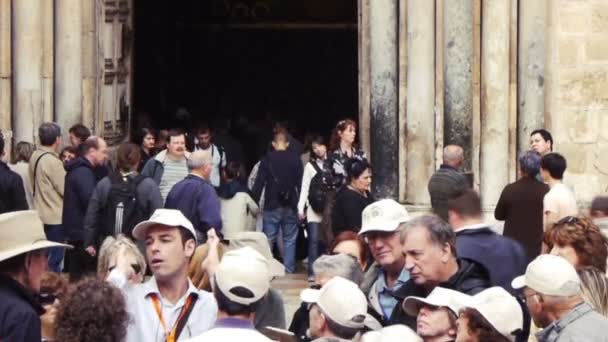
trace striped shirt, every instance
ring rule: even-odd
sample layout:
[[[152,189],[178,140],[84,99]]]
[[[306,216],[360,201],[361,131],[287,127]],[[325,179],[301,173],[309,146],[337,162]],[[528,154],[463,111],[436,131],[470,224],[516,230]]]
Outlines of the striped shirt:
[[[160,182],[159,187],[162,197],[164,203],[170,191],[174,185],[185,178],[188,174],[188,169],[186,159],[178,161],[171,160],[170,158],[166,158],[163,163],[164,167],[164,171]]]

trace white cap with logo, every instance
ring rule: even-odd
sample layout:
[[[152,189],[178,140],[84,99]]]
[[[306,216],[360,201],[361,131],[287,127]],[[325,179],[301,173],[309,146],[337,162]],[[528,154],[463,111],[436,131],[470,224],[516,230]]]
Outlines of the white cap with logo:
[[[336,276],[326,283],[320,290],[308,289],[302,291],[301,298],[304,302],[317,304],[323,313],[334,322],[343,327],[360,329],[364,327],[365,320],[367,315],[367,300],[364,294],[355,283],[344,278]]]
[[[367,206],[362,213],[362,226],[359,235],[364,234],[370,231],[378,231],[391,232],[396,231],[399,225],[411,219],[405,207],[392,199],[384,199],[375,202]]]
[[[217,286],[221,292],[232,301],[244,305],[248,305],[256,302],[266,295],[270,287],[270,276],[267,259],[251,247],[245,247],[238,249],[229,251],[224,254],[220,263],[214,275]],[[244,288],[251,292],[252,296],[243,296],[235,290],[238,288]]]
[[[546,254],[539,256],[528,265],[525,274],[516,278],[512,282],[513,289],[520,289],[528,287],[542,294],[553,296],[564,297],[572,296],[581,294],[580,279],[575,269],[567,260],[562,257]]]
[[[172,209],[157,209],[148,220],[141,222],[134,227],[132,234],[137,240],[145,240],[148,228],[159,225],[174,227],[180,227],[184,228],[190,232],[195,240],[196,242],[196,233],[192,224],[183,214],[180,210]]]
[[[473,296],[471,303],[467,307],[474,309],[486,319],[494,328],[499,333],[511,341],[515,341],[516,334],[523,329],[523,315],[522,308],[514,297],[501,287],[491,287]]]
[[[423,339],[418,335],[411,329],[404,325],[393,325],[391,326],[385,327],[379,330],[373,331],[368,332],[362,336],[362,342],[405,342],[403,341],[412,342],[423,342]]]
[[[425,305],[436,307],[445,307],[452,311],[454,315],[458,316],[460,309],[466,306],[471,301],[471,296],[457,291],[440,287],[436,287],[426,298],[420,297],[410,296],[405,299],[403,303],[403,308],[406,313],[412,316],[417,316],[421,307]]]

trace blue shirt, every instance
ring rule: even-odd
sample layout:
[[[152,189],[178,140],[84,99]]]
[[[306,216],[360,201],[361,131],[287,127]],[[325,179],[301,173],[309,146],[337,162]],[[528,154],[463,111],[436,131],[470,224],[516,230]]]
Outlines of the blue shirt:
[[[383,315],[385,319],[390,319],[391,316],[394,309],[398,303],[398,299],[391,295],[399,289],[410,279],[410,275],[408,271],[404,268],[398,278],[395,282],[392,287],[388,287],[386,283],[386,278],[384,270],[380,270],[380,272],[377,280],[376,289],[378,292],[378,298],[380,306],[382,310]]]

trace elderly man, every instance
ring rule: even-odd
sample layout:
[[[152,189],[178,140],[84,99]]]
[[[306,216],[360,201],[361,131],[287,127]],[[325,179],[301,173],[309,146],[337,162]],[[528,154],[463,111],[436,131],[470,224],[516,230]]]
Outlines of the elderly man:
[[[428,190],[431,198],[431,202],[434,213],[438,215],[447,222],[448,219],[447,201],[453,195],[466,189],[470,186],[465,176],[459,170],[464,162],[464,153],[462,147],[455,145],[449,145],[444,148],[443,155],[443,163],[438,171],[430,178],[428,185]]]
[[[70,246],[45,240],[42,222],[35,211],[18,211],[0,215],[0,341],[41,341],[41,328],[40,315],[44,313],[44,310],[34,295],[40,292],[41,278],[47,267],[48,248],[65,248]]]
[[[222,226],[220,200],[210,182],[210,177],[213,171],[213,161],[209,152],[200,150],[191,154],[188,160],[188,167],[193,171],[183,180],[174,185],[172,190],[168,194],[165,207],[169,209],[179,209],[193,224],[198,234],[199,242],[205,243],[208,229],[214,228],[217,233],[221,232]]]
[[[432,290],[438,286],[454,290],[471,295],[478,293],[491,285],[487,271],[483,266],[469,259],[460,259],[456,257],[455,235],[451,227],[437,216],[429,215],[415,218],[407,222],[401,232],[401,242],[403,246],[402,252],[405,256],[405,268],[412,278],[393,294],[398,298],[410,296],[426,297]],[[412,328],[415,328],[415,318],[404,313],[398,305],[398,310],[394,315],[397,322],[406,324]]]
[[[405,261],[402,251],[403,246],[400,240],[400,233],[404,223],[410,219],[408,212],[402,205],[391,199],[384,199],[368,205],[362,212],[362,227],[359,233],[366,241],[374,258],[375,262],[368,271],[361,286],[363,292],[367,294],[369,302],[377,319],[387,325],[397,323],[394,319],[394,310],[400,300],[395,297],[395,293],[410,279],[410,273],[404,269]]]
[[[608,319],[593,310],[591,306],[581,298],[581,282],[574,267],[564,258],[557,256],[544,254],[538,257],[528,265],[525,274],[514,279],[512,284],[513,288],[522,290],[526,302],[535,324],[544,329],[535,335],[539,342],[575,341],[608,341]]]

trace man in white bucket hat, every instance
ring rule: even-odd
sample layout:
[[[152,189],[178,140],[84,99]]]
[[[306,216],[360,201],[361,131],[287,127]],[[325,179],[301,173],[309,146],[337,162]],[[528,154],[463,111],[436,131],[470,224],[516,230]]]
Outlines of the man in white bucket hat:
[[[44,310],[35,297],[40,290],[41,276],[48,268],[48,248],[54,247],[65,248],[72,248],[69,245],[48,241],[45,236],[43,225],[36,211],[19,211],[0,214],[0,341],[41,341],[40,315],[44,313]]]

